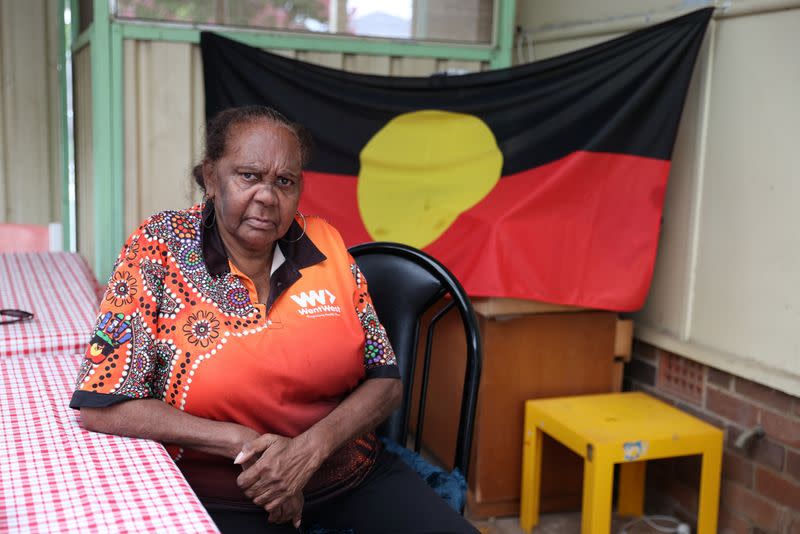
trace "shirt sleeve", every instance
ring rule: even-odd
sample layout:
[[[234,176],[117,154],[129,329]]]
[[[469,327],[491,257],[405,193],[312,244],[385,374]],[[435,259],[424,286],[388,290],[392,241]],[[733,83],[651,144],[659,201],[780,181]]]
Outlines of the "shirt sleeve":
[[[81,363],[75,389],[70,404],[71,408],[92,407],[103,407],[134,399],[157,397],[160,391],[154,387],[153,380],[159,365],[154,337],[157,330],[157,303],[163,288],[165,270],[162,264],[164,257],[158,240],[147,236],[146,224],[129,237],[116,261],[106,289],[101,301],[99,312],[84,359]]]
[[[401,378],[397,364],[396,357],[384,327],[379,320],[368,291],[367,281],[353,258],[350,256],[350,266],[355,282],[355,289],[353,297],[355,308],[365,334],[364,364],[366,372],[366,378]]]

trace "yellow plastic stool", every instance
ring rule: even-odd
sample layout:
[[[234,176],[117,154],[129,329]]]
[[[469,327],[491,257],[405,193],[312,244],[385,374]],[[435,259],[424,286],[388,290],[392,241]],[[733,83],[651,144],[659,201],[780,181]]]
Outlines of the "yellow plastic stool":
[[[584,458],[582,534],[610,533],[614,464],[621,463],[618,493],[618,515],[637,516],[644,512],[645,460],[699,454],[702,458],[698,513],[698,534],[712,534],[716,533],[723,440],[723,431],[643,393],[635,392],[532,400],[526,401],[524,429],[520,526],[529,534],[539,519],[540,483],[543,433],[547,434]]]

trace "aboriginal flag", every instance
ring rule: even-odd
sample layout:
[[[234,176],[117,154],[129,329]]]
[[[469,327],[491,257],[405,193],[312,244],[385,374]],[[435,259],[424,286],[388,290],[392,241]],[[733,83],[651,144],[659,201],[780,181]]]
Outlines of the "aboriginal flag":
[[[348,246],[372,240],[402,242],[426,250],[453,271],[471,296],[508,297],[622,311],[638,309],[644,303],[652,275],[670,159],[692,71],[712,11],[711,7],[566,55],[512,68],[464,75],[409,78],[355,74],[288,59],[205,32],[201,37],[207,118],[230,106],[261,104],[271,106],[310,129],[316,149],[306,172],[301,211],[321,216],[338,228]]]

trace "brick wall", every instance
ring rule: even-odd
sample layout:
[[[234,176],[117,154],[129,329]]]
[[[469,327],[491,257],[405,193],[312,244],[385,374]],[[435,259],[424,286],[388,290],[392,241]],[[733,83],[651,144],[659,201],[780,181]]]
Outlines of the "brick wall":
[[[698,363],[635,340],[632,360],[625,370],[625,389],[644,390],[726,431],[722,471],[719,531],[725,534],[800,534],[800,399],[750,381]],[[700,466],[699,456],[648,462],[647,508],[649,513],[669,513],[692,523],[696,521]],[[742,451],[733,444],[740,434],[756,425],[762,425],[766,436],[751,442],[751,446]]]

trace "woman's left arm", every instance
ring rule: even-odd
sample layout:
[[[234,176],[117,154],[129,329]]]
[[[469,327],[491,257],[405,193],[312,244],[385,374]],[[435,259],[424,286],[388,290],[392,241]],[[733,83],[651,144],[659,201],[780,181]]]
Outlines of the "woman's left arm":
[[[349,395],[326,417],[318,422],[298,437],[307,440],[312,449],[323,451],[325,459],[346,443],[374,429],[399,407],[402,396],[402,386],[399,378],[373,378],[365,381]]]
[[[238,478],[238,484],[249,498],[269,512],[277,511],[288,499],[302,491],[309,479],[329,456],[343,445],[373,429],[385,419],[399,406],[402,395],[401,380],[394,378],[372,378],[363,382],[346,397],[330,414],[296,437],[289,438],[272,434],[265,434],[245,445],[235,463],[248,466]]]

